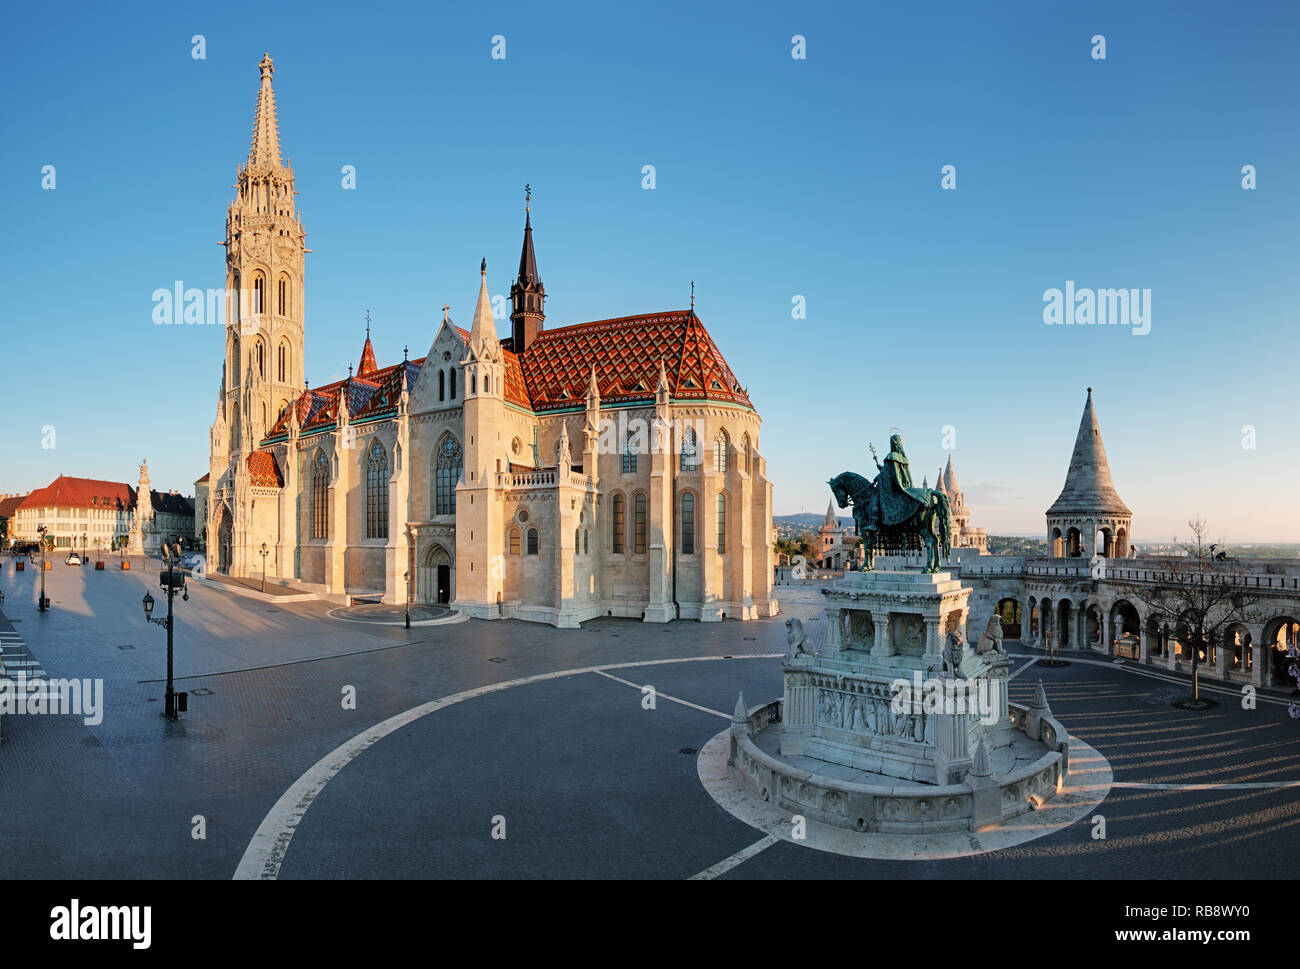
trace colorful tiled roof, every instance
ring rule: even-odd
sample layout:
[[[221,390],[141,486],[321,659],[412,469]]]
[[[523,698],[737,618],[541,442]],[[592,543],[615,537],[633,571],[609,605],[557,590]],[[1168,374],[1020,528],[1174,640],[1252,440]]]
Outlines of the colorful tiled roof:
[[[660,359],[664,362],[673,399],[719,400],[753,406],[698,317],[689,310],[607,320],[542,331],[522,356],[522,369],[533,410],[542,412],[580,405],[584,402],[593,363],[602,405],[654,399]]]
[[[679,400],[713,400],[753,406],[695,312],[676,311],[599,321],[542,331],[522,355],[512,352],[510,338],[501,339],[506,401],[539,414],[584,406],[593,363],[603,406],[654,400],[660,361],[664,361],[672,398]],[[402,370],[406,369],[408,385],[413,384],[425,362],[423,358],[380,369],[368,368],[366,360],[374,361],[368,338],[361,367],[356,376],[305,391],[277,420],[264,439],[271,442],[287,435],[291,411],[296,408],[301,433],[308,434],[331,428],[337,421],[340,398],[346,392],[349,420],[357,422],[391,415],[401,391]],[[453,326],[463,344],[469,345],[469,331]]]
[[[247,463],[252,485],[260,487],[282,487],[283,483],[278,466],[272,454],[265,451],[255,451],[248,456]]]

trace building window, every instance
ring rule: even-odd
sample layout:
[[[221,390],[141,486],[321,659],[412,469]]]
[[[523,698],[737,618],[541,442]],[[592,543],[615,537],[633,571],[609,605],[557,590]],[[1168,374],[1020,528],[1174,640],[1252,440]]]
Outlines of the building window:
[[[446,372],[443,370],[439,370],[438,385],[438,398],[440,402],[445,400],[445,396]]]
[[[538,530],[535,528],[529,528],[527,532],[527,554],[532,556],[539,555],[539,543]]]
[[[740,449],[741,453],[740,455],[741,465],[747,473],[751,472],[750,458],[751,444],[747,431],[742,437]]]
[[[694,495],[688,492],[683,494],[681,500],[681,554],[695,554],[695,520]]]
[[[726,499],[724,494],[718,494],[716,498],[717,518],[717,552],[721,554],[726,552]]]
[[[647,499],[645,493],[638,493],[634,500],[634,554],[645,554],[647,550]]]
[[[455,514],[455,487],[461,476],[463,467],[463,455],[459,443],[448,434],[443,440],[437,451],[436,460],[435,493],[435,515],[448,515]]]
[[[256,368],[259,377],[264,379],[265,375],[264,358],[264,345],[259,339],[255,346]]]
[[[277,369],[277,378],[280,383],[287,383],[287,346],[283,342],[278,346]]]
[[[583,554],[585,555],[589,554],[588,545],[588,539],[589,533],[586,529],[583,532]]]
[[[283,316],[288,316],[288,284],[286,278],[281,277],[278,282],[278,315]]]
[[[367,527],[366,536],[371,539],[388,537],[388,488],[389,468],[387,455],[381,443],[376,438],[370,447],[367,465],[366,500]]]
[[[264,303],[264,279],[260,274],[254,275],[253,300],[252,312],[254,316],[260,315],[263,311]]]
[[[633,436],[630,432],[625,439],[622,457],[622,465],[621,469],[624,474],[636,473],[637,469],[637,455],[633,447]]]
[[[613,497],[613,514],[612,549],[613,553],[624,553],[625,518],[625,507],[624,496],[616,493]]]
[[[312,482],[312,539],[322,539],[326,537],[328,514],[328,500],[329,470],[328,463],[323,452],[318,450],[314,462]]]
[[[519,528],[513,526],[509,532],[509,553],[513,555],[520,555],[521,545],[521,537]]]
[[[449,398],[453,400],[456,399],[457,389],[456,371],[453,367],[449,372]]]
[[[682,447],[680,461],[680,471],[693,471],[697,469],[697,456],[698,442],[694,429],[688,425],[685,429],[682,438]]]
[[[575,556],[579,553],[580,547],[580,529],[576,528],[575,529],[574,552]]]
[[[727,458],[728,440],[725,432],[719,432],[715,437],[713,442],[714,456],[714,471],[717,473],[725,473],[727,470]]]

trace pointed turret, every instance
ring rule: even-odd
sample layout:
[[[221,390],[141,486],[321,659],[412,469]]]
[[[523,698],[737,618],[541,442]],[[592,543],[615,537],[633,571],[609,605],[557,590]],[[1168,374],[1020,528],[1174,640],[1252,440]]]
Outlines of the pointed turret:
[[[1092,399],[1092,388],[1089,387],[1065,483],[1061,493],[1048,511],[1047,515],[1082,514],[1104,514],[1128,516],[1132,513],[1119,497],[1114,487]]]
[[[486,259],[481,262],[481,285],[470,333],[470,354],[481,357],[495,350],[499,345],[491,309],[491,300],[486,283]]]
[[[255,120],[248,161],[250,167],[257,165],[281,166],[281,162],[275,101],[272,83],[274,68],[270,54],[266,53],[259,65],[261,72],[261,80],[255,115]]]
[[[837,523],[832,500],[828,500],[828,505],[824,522],[824,526],[828,528],[834,528]]]
[[[526,351],[544,327],[544,286],[538,273],[532,235],[530,211],[531,189],[526,185],[526,218],[518,274],[510,289],[512,331],[511,348],[517,355]]]
[[[948,455],[946,466],[942,473],[943,489],[951,498],[957,498],[960,494],[960,490],[955,473],[951,455]]]
[[[370,337],[369,317],[367,313],[367,321],[366,336],[356,374],[359,378],[374,372],[378,369]]]

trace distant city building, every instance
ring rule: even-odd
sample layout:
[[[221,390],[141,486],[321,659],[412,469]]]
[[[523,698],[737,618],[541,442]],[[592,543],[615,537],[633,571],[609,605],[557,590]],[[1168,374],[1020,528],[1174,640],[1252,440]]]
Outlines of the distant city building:
[[[828,505],[825,518],[817,533],[816,539],[817,547],[816,567],[836,571],[840,571],[860,564],[865,555],[858,546],[859,542],[854,524],[840,525],[834,511],[834,499]]]
[[[34,490],[19,501],[14,514],[11,539],[17,541],[36,541],[39,537],[37,525],[45,523],[56,548],[110,550],[128,541],[138,515],[150,522],[155,550],[157,541],[192,543],[194,506],[193,500],[174,492],[147,491],[149,501],[141,506],[137,489],[125,483],[60,475],[48,486]]]

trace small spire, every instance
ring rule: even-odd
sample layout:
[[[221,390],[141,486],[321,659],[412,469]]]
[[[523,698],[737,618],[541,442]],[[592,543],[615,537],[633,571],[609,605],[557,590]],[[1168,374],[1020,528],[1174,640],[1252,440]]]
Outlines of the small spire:
[[[486,261],[485,256],[481,262],[481,275],[485,277],[486,271]]]
[[[249,165],[263,164],[277,167],[281,165],[280,149],[278,138],[278,126],[272,82],[274,67],[270,54],[266,53],[259,65],[260,72],[260,86],[256,109],[254,130],[249,153]]]
[[[368,340],[370,336],[370,330],[371,318],[370,311],[367,309],[365,313],[366,329],[366,336]]]
[[[475,354],[480,354],[485,346],[497,344],[496,328],[491,308],[491,299],[486,282],[486,259],[481,262],[481,285],[470,333],[470,348]]]
[[[404,357],[404,362],[408,361],[408,346],[404,345],[403,349]]]
[[[692,279],[691,284],[690,309],[693,316],[694,307],[695,303],[695,284]]]
[[[348,380],[351,381],[353,371],[353,367],[350,362],[348,365]]]
[[[531,189],[530,184],[525,184],[526,196],[526,213],[530,212]]]
[[[594,361],[591,366],[588,389],[587,395],[589,399],[599,399],[599,390],[596,375],[596,366]]]

